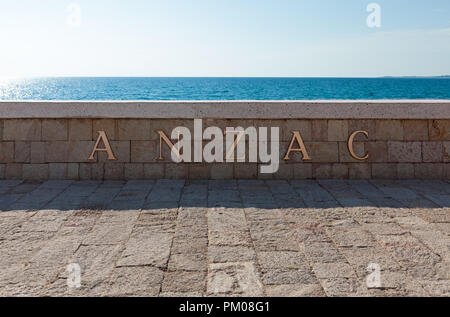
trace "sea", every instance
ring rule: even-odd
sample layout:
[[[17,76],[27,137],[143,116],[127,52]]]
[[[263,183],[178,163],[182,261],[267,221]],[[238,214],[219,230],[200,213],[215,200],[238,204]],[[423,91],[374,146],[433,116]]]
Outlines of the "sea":
[[[425,77],[398,78],[391,77],[381,78],[228,78],[190,78],[172,77],[168,78],[158,77],[77,77],[41,78],[6,78],[0,79],[0,100],[78,100],[100,100],[115,100],[119,101],[132,100],[165,100],[169,101],[180,100],[331,100],[350,100],[365,99],[369,100],[392,99],[450,99],[450,77]]]

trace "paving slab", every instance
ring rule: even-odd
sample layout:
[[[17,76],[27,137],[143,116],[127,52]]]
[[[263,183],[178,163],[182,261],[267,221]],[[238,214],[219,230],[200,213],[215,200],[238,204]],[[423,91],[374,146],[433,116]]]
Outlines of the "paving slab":
[[[234,180],[212,181],[198,180],[192,181],[166,180],[134,181],[50,181],[44,182],[0,181],[0,296],[149,296],[153,297],[254,296],[304,297],[309,296],[450,296],[450,184],[445,181],[410,180],[406,181],[375,180],[371,181],[330,180],[310,181],[261,180],[255,181]]]

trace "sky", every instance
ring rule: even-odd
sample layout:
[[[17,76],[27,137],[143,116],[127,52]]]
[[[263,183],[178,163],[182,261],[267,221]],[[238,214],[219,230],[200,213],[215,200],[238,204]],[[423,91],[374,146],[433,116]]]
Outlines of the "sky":
[[[182,0],[38,0],[0,0],[0,77],[73,76],[167,76],[194,77],[366,77],[389,76],[430,76],[450,74],[450,0]],[[368,12],[366,7],[374,1],[380,10]],[[368,15],[379,13],[379,18],[367,23]]]

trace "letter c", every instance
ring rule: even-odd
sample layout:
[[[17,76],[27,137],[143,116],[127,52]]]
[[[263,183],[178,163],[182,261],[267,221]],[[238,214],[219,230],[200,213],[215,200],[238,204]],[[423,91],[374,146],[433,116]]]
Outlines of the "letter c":
[[[361,131],[357,131],[353,132],[349,138],[348,143],[348,148],[351,155],[354,158],[361,161],[367,160],[369,158],[369,154],[367,154],[363,157],[358,156],[354,151],[353,143],[355,138],[358,134],[363,134],[367,137],[369,137],[369,133],[367,131],[359,130]]]

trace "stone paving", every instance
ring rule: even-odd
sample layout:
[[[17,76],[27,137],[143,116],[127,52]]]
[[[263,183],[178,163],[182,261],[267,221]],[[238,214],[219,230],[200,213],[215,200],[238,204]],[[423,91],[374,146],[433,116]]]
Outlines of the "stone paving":
[[[50,181],[42,183],[29,183],[18,181],[0,181],[0,296],[450,296],[450,182],[440,181],[197,181],[159,180],[155,181]],[[66,268],[70,263],[81,267],[81,288],[69,288],[66,282],[74,277]],[[377,275],[382,283],[372,284]]]

